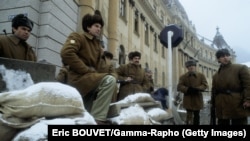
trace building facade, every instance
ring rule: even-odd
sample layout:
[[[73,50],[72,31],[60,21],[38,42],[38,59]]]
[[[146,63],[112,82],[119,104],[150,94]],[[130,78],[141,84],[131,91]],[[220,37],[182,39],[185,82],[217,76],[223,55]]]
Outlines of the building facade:
[[[168,87],[171,82],[168,82],[169,72],[171,71],[173,90],[176,91],[176,86],[178,82],[179,76],[187,71],[185,67],[185,62],[190,59],[195,59],[198,63],[198,70],[204,73],[208,81],[211,89],[212,76],[218,68],[218,64],[215,57],[215,53],[218,48],[218,35],[213,45],[207,44],[204,38],[199,38],[195,30],[195,26],[190,22],[184,9],[178,0],[17,0],[1,0],[0,7],[0,31],[6,30],[9,35],[11,32],[11,19],[17,14],[22,13],[26,14],[34,22],[34,26],[31,37],[28,41],[34,48],[39,60],[43,60],[56,66],[58,71],[62,65],[60,55],[60,51],[68,35],[72,32],[83,32],[81,24],[82,17],[88,13],[93,13],[96,9],[100,10],[105,23],[103,30],[102,39],[104,43],[105,49],[113,53],[114,56],[113,63],[117,68],[120,64],[128,63],[128,58],[127,56],[130,51],[140,51],[142,54],[141,63],[143,68],[147,68],[152,69],[155,87]],[[159,38],[160,33],[164,27],[173,24],[179,26],[183,31],[183,41],[177,47],[171,48],[172,54],[172,62],[168,60],[168,53],[169,49],[161,44]],[[169,63],[173,64],[171,70],[168,69]],[[232,49],[232,55],[235,61],[235,54]],[[219,37],[223,39],[221,35]]]

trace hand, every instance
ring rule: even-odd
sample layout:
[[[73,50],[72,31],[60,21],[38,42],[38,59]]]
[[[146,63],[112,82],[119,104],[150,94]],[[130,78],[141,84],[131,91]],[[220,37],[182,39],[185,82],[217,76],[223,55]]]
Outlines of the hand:
[[[187,93],[194,93],[198,91],[198,89],[192,87],[188,87]]]
[[[131,77],[128,77],[124,80],[127,82],[129,82],[133,80]]]
[[[245,101],[243,104],[244,109],[245,108],[249,108],[250,106],[250,102]]]
[[[91,67],[89,67],[90,72],[96,72],[95,68]]]

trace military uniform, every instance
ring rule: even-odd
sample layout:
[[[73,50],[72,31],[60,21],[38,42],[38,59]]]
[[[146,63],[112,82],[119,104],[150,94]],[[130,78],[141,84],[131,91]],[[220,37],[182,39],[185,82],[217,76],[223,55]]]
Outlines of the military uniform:
[[[117,68],[116,71],[118,75],[118,81],[119,79],[122,83],[120,85],[118,96],[118,100],[122,100],[123,99],[127,96],[133,94],[141,92],[145,92],[146,93],[150,85],[150,83],[145,73],[144,69],[141,68],[141,65],[137,65],[130,63],[128,64],[124,64]],[[132,77],[134,79],[130,82],[125,82],[125,79],[128,77]]]
[[[30,61],[36,61],[37,59],[35,54],[31,46],[26,43],[26,41],[23,41],[16,37],[17,36],[12,35],[8,36],[2,35],[0,37],[0,57],[15,59]]]
[[[204,74],[203,74],[199,72],[191,72],[193,73],[187,72],[180,77],[179,82],[177,86],[177,90],[183,93],[184,93],[183,102],[183,106],[187,111],[187,119],[186,123],[189,124],[199,124],[199,112],[203,107],[204,105],[202,91],[208,88],[208,84]],[[195,91],[191,91],[187,90],[191,87],[196,89]],[[192,111],[194,111],[195,116],[191,115],[193,114]]]
[[[68,84],[76,88],[80,93],[82,95],[85,107],[95,119],[101,121],[106,120],[107,114],[112,97],[116,87],[116,75],[114,70],[110,72],[112,66],[104,64],[104,60],[102,58],[102,48],[100,42],[100,40],[89,34],[85,32],[81,34],[73,32],[68,37],[61,51],[61,55],[63,63],[69,67],[68,74],[67,84]]]
[[[248,112],[243,106],[243,102],[246,101],[250,101],[250,78],[249,71],[247,67],[247,66],[239,64],[234,64],[230,63],[225,65],[221,65],[218,71],[213,77],[212,86],[212,90],[213,94],[215,97],[215,106],[216,116],[219,120],[228,122],[232,119],[234,123],[231,124],[247,124],[247,116]]]

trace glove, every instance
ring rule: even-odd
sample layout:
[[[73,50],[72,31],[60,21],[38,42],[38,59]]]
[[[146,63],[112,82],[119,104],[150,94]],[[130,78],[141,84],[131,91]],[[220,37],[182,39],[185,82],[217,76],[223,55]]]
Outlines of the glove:
[[[190,94],[197,92],[198,92],[198,89],[192,87],[188,87],[187,93]]]

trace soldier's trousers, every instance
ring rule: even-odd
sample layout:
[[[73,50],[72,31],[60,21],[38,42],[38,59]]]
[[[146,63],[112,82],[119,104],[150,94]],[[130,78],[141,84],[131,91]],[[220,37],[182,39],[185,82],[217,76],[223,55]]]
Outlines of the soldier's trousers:
[[[200,116],[199,113],[200,115],[200,110],[188,110],[187,108],[186,122],[187,125],[199,125],[200,123]]]

